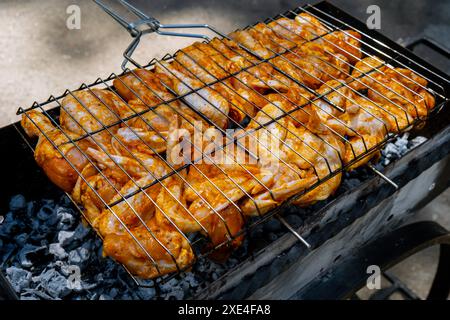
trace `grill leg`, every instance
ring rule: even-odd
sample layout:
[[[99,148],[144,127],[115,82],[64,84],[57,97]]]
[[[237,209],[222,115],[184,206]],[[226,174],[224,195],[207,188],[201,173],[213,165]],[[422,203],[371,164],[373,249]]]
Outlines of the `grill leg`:
[[[450,293],[450,245],[446,244],[442,244],[440,247],[440,255],[438,267],[432,286],[428,295],[427,300],[446,300]]]
[[[364,286],[369,276],[366,272],[366,268],[371,265],[378,265],[383,272],[414,254],[434,245],[440,245],[440,257],[439,264],[428,299],[439,300],[447,299],[450,289],[450,232],[435,222],[426,221],[411,224],[395,230],[379,238],[364,246],[354,254],[325,272],[323,276],[316,279],[305,288],[303,288],[291,298],[298,299],[345,299],[354,297],[356,292]]]

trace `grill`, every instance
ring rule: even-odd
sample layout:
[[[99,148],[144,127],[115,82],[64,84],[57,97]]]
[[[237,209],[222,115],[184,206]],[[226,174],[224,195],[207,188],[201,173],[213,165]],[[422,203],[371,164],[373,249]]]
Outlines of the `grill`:
[[[138,286],[152,286],[166,282],[181,272],[189,270],[194,262],[239,246],[243,236],[270,219],[278,219],[308,250],[316,247],[296,228],[290,225],[283,217],[284,212],[303,199],[303,205],[311,205],[321,199],[308,200],[307,196],[339,178],[344,172],[365,166],[393,187],[389,192],[399,189],[399,185],[376,165],[376,157],[384,146],[412,128],[426,128],[426,121],[439,112],[445,119],[449,112],[445,109],[450,93],[448,77],[403,48],[371,30],[326,2],[297,8],[265,20],[265,31],[278,37],[253,48],[241,36],[260,28],[260,23],[237,31],[228,36],[207,25],[164,25],[124,2],[141,21],[131,24],[99,2],[104,10],[130,31],[135,38],[124,54],[123,72],[79,87],[17,112],[39,129],[39,134],[52,146],[79,177],[77,185],[84,184],[113,216],[149,261],[151,271],[143,274],[124,266]],[[288,175],[295,175],[305,184],[283,193],[288,185],[276,190],[252,167],[231,158],[233,167],[239,174],[230,174],[227,167],[215,161],[213,155],[203,152],[202,147],[191,142],[190,146],[200,156],[178,166],[168,155],[172,132],[177,132],[182,124],[194,130],[199,125],[193,118],[223,134],[227,141],[213,144],[218,153],[233,145],[248,157],[260,160],[261,152],[284,167]],[[167,36],[185,36],[199,38],[214,51],[213,70],[186,48],[159,60],[155,59],[143,66],[131,57],[143,36],[151,31]],[[157,230],[148,225],[136,204],[140,196],[146,199],[171,227],[175,240],[188,245],[195,257],[182,262],[170,249],[170,244],[159,239]],[[171,180],[183,184],[215,220],[215,226],[222,227],[221,239],[215,240],[210,227],[204,225],[175,194]],[[370,135],[339,116],[347,112],[339,99],[360,107],[357,111],[377,125],[382,137],[373,141]],[[63,148],[73,148],[84,157],[96,174],[111,187],[115,197],[106,202],[99,189]],[[115,113],[108,97],[97,89],[113,93],[117,103],[125,107],[130,113],[106,122],[90,108],[78,93],[87,91],[105,112]],[[118,127],[132,135],[143,149],[166,168],[162,174],[153,172],[143,158],[118,135]],[[172,215],[160,206],[169,201],[189,219],[204,236],[190,235]],[[263,143],[265,135],[273,137],[285,152],[292,152],[296,160],[307,168],[309,176],[299,177],[300,169]],[[101,142],[102,136],[111,138],[117,148],[145,173],[144,178],[137,179],[123,161]],[[306,27],[315,31],[300,35],[280,23],[281,19],[294,19],[304,13],[317,20],[302,20]],[[148,116],[160,117],[159,109],[162,105],[179,119],[169,125],[169,133],[158,129]],[[63,99],[71,99],[98,127],[93,130],[86,129]],[[132,185],[125,193],[106,172],[105,164],[120,171]],[[135,67],[166,75],[155,90],[139,71],[126,67],[130,63]],[[195,185],[185,171],[196,173],[219,197],[219,205],[214,205],[201,185]],[[40,111],[61,134],[55,139],[33,115],[32,110]],[[163,251],[162,255],[174,266],[163,268],[147,247],[149,239]],[[218,36],[212,40],[203,35],[164,31],[165,29],[204,28]],[[131,210],[130,217],[142,229],[140,234],[115,212],[125,205]],[[329,119],[320,133],[311,124],[316,109]],[[157,102],[153,103],[125,81],[127,76],[135,79]],[[130,124],[138,120],[152,129],[154,140],[146,140],[146,136]],[[301,49],[319,44],[324,49],[321,55],[305,56]],[[63,117],[78,128],[78,135],[68,134],[60,122]],[[227,54],[240,63],[238,70],[228,70],[217,61],[232,61]],[[221,100],[235,97],[229,104],[230,112],[225,112],[213,98]],[[207,159],[220,178],[211,177],[201,163]],[[261,148],[259,156],[244,141],[248,136]],[[130,93],[144,109],[137,109],[123,94],[124,90]],[[150,193],[157,186],[167,198],[160,202]],[[293,97],[285,88],[287,83],[298,87],[299,96]],[[271,100],[270,93],[291,106],[285,109]],[[271,68],[270,79],[257,73],[261,68]],[[374,55],[381,59],[374,66],[363,59]],[[293,143],[276,136],[276,130],[283,130]],[[77,200],[72,201],[88,221],[92,222]],[[314,59],[315,67],[311,68],[301,63],[307,58]],[[23,137],[33,150],[34,142],[19,128]],[[244,76],[255,78],[256,86],[245,82]],[[85,142],[96,145],[96,151],[82,147]],[[223,179],[233,188],[234,194],[222,186]],[[211,297],[214,285],[202,297]],[[392,79],[389,85],[384,82],[387,73]],[[256,99],[272,108],[261,108]],[[229,134],[228,128],[238,129],[237,134]],[[231,219],[226,216],[226,208],[232,211]],[[197,53],[205,48],[197,44]],[[347,133],[343,134],[335,128],[343,128]],[[153,278],[150,283],[140,278]],[[392,82],[397,85],[397,91],[391,87]],[[423,101],[425,111],[418,108]],[[187,107],[189,111],[183,111],[179,105]],[[268,198],[257,197],[265,192]],[[308,150],[309,156],[298,150]],[[251,189],[243,182],[251,182]],[[327,198],[336,191],[331,189]],[[268,208],[260,205],[269,202]],[[296,143],[304,147],[296,149]]]

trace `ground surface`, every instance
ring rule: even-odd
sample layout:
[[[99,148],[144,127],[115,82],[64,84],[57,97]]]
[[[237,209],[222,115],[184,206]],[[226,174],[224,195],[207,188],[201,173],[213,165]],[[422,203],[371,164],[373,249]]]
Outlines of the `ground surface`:
[[[119,72],[123,52],[130,40],[129,34],[102,11],[91,1],[59,0],[25,1],[2,0],[0,6],[0,85],[2,92],[0,96],[0,127],[16,120],[15,112],[18,107],[27,107],[35,101],[43,101],[53,94],[60,94],[67,88],[75,89],[83,82],[89,83],[100,77],[106,77],[112,72]],[[250,1],[234,0],[185,1],[163,0],[132,2],[164,23],[208,23],[226,32],[306,3],[306,1],[284,0],[254,0]],[[393,39],[405,38],[424,33],[450,46],[450,1],[425,1],[337,0],[332,2],[362,20],[367,20],[366,10],[368,5],[377,4],[381,9],[381,31]],[[436,250],[431,249],[394,269],[401,277],[407,279],[421,296],[424,297],[434,269],[434,261],[437,255]],[[188,44],[190,40],[178,38],[158,37],[151,35],[145,39],[137,56],[137,61],[146,62]],[[450,192],[446,192],[420,213],[419,217],[426,220],[433,219],[450,228],[449,210],[450,206]],[[81,9],[81,30],[70,30],[66,27],[67,7],[75,2]],[[441,67],[450,72],[450,67]]]

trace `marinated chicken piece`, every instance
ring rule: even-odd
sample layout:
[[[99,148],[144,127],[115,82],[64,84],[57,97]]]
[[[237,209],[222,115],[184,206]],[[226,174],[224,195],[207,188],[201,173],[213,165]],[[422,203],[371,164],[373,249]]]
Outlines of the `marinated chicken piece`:
[[[211,82],[216,81],[225,77],[230,73],[225,69],[218,65],[215,61],[193,45],[187,48],[179,50],[175,58],[175,62],[171,64],[188,77],[198,78],[206,84],[210,84]],[[216,57],[217,60],[217,54]]]
[[[282,94],[280,93],[266,95],[266,98],[278,108],[282,110],[286,116],[296,127],[303,126],[314,132],[322,132],[323,126],[320,119],[315,110],[311,110],[313,105],[315,105],[309,102],[315,97],[312,94],[296,84],[292,84],[287,92]]]
[[[314,43],[307,43],[289,53],[271,60],[272,63],[281,70],[300,82],[313,89],[317,89],[324,83],[330,80],[337,79],[345,79],[351,70],[345,56],[338,54],[331,54],[322,47]]]
[[[123,154],[125,155],[129,152],[136,153],[134,152],[145,153],[151,155],[163,152],[166,150],[166,141],[168,133],[167,131],[160,132],[152,131],[147,131],[139,128],[121,127],[117,132],[114,139],[112,141],[112,145],[115,151],[119,154]]]
[[[222,245],[209,254],[208,258],[222,263],[226,261],[232,251],[240,247],[244,239],[244,235],[242,234],[238,235],[243,229],[245,222],[241,212],[234,206],[231,205],[220,211],[220,215],[210,215],[204,222],[210,238],[210,241],[204,251],[209,251],[217,246]]]
[[[391,112],[397,113],[406,111],[409,117],[414,119],[426,117],[435,104],[435,98],[425,89],[428,84],[426,80],[420,77],[410,70],[399,68],[395,68],[385,65],[385,62],[374,56],[364,59],[355,65],[355,69],[352,73],[353,77],[362,77],[360,82],[354,81],[349,84],[357,90],[368,89],[368,97],[374,101],[389,106]],[[402,121],[407,123],[407,117],[405,114]],[[392,111],[395,107],[397,111]],[[363,73],[369,74],[362,76]]]
[[[185,95],[184,100],[193,108],[209,119],[217,126],[221,128],[225,128],[228,122],[229,103],[224,97],[208,87],[204,88],[192,93],[189,93],[194,89],[199,89],[203,84],[199,81],[186,76],[167,63],[163,62],[158,64],[157,69],[166,73],[170,77],[172,77],[173,89],[175,91],[180,95]]]
[[[371,112],[374,108],[378,108],[369,100],[361,97],[355,97],[352,101],[348,100],[345,114],[340,117],[346,122],[347,126],[357,133],[349,139],[350,144],[346,144],[346,152],[344,157],[344,161],[346,164],[377,146],[383,141],[389,132],[389,123],[383,116],[386,114]],[[350,166],[348,170],[352,170],[365,164],[374,157],[380,157],[380,151],[376,151],[370,153],[365,157]]]
[[[251,55],[244,50],[235,42],[233,40],[213,38],[207,45],[218,52],[219,52],[232,62],[232,68],[228,68],[230,72],[236,72],[243,68],[249,67],[258,61],[255,57]],[[209,56],[215,56],[215,52],[214,55]],[[210,53],[213,51],[209,51]]]
[[[92,148],[88,148],[85,153],[97,163],[99,168],[104,169],[108,169],[121,172],[133,177],[138,178],[151,174],[156,177],[161,177],[168,173],[169,168],[168,165],[161,156],[151,156],[143,153],[133,152],[134,153],[128,152],[127,156],[125,156],[114,154],[109,154]]]
[[[127,121],[129,127],[141,129],[145,131],[153,131],[157,133],[167,132],[170,120],[175,116],[179,117],[183,121],[190,123],[195,123],[196,121],[200,121],[206,126],[206,121],[202,120],[197,114],[184,104],[178,102],[173,102],[169,104],[163,104],[150,110],[144,105],[135,100],[129,102],[130,108],[133,109],[132,113],[120,115],[123,117],[138,114]]]
[[[250,68],[240,73],[234,78],[233,77],[232,82],[235,88],[242,89],[246,90],[251,89],[263,94],[271,91],[275,90],[283,92],[287,92],[288,88],[288,84],[284,81],[287,81],[285,77],[281,77],[274,69],[269,63],[263,63],[256,66]]]
[[[229,34],[229,37],[242,45],[257,56],[262,59],[267,59],[272,57],[275,54],[269,50],[259,41],[253,37],[251,33],[247,30],[239,30]]]
[[[319,44],[324,47],[325,47],[328,52],[332,52],[340,54],[346,57],[349,62],[353,65],[361,60],[362,56],[361,45],[361,35],[357,32],[350,30],[346,30],[344,31],[336,31],[326,35],[318,39],[314,40],[314,42]]]
[[[318,20],[307,14],[300,14],[295,19],[281,18],[273,21],[266,25],[261,23],[249,29],[236,31],[229,35],[232,39],[241,44],[261,58],[266,59],[273,57],[276,53],[282,53],[289,49],[313,39],[327,32],[327,29]]]
[[[155,221],[160,225],[166,224],[179,229],[183,232],[188,233],[199,231],[202,227],[195,218],[193,214],[188,209],[184,194],[186,170],[182,170],[176,173],[160,182],[162,188],[156,200],[156,208]],[[179,162],[180,153],[176,151],[180,141],[179,139],[184,136],[185,130],[179,128],[179,123],[178,119],[172,119],[169,130],[170,134],[167,140],[167,152],[166,157],[168,162],[174,170],[184,164]]]
[[[356,63],[352,72],[352,77],[348,81],[350,86],[356,90],[362,90],[372,86],[376,75],[378,70],[383,73],[387,68],[384,61],[379,58],[375,56],[367,57]],[[359,79],[357,81],[352,79]]]
[[[89,222],[92,223],[99,216],[106,206],[117,195],[119,190],[126,184],[129,179],[126,174],[125,174],[119,170],[109,170],[111,169],[100,170],[90,163],[89,162],[83,169],[72,192],[72,199],[83,206],[85,215]]]
[[[109,150],[111,138],[118,128],[118,125],[110,128],[107,130],[103,130],[105,127],[119,122],[119,110],[125,110],[129,107],[122,102],[118,96],[112,92],[107,90],[93,89],[90,91],[87,90],[74,92],[73,95],[67,95],[61,102],[61,108],[60,123],[62,128],[66,131],[74,133],[78,137],[84,136],[94,132],[98,132],[86,138],[88,140],[99,149]]]
[[[123,234],[127,232],[125,228],[134,228],[142,225],[142,221],[146,221],[154,216],[156,199],[162,187],[157,183],[150,185],[156,181],[153,175],[149,174],[137,180],[130,180],[121,188],[119,193],[112,198],[110,204],[122,200],[122,201],[111,207],[104,208],[102,212],[92,223],[102,237],[112,234]]]
[[[298,44],[302,44],[313,39],[325,34],[328,29],[317,19],[312,16],[305,13],[301,13],[295,17],[295,20],[284,18],[277,19],[269,23],[268,27],[275,31],[277,34]]]
[[[302,160],[306,159],[307,154],[314,154],[315,150],[311,147],[305,155],[286,143],[286,138],[295,128],[293,122],[284,117],[274,123],[270,124],[250,135],[254,140],[249,142],[258,146],[259,165],[273,175],[273,183],[268,190],[264,190],[251,199],[249,198],[244,200],[241,207],[246,215],[262,215],[275,206],[293,195],[302,191],[312,184],[315,179],[313,176],[303,180],[303,170],[296,166],[292,159],[286,155],[292,153],[299,156]],[[261,110],[253,121],[249,124],[248,129],[250,130],[255,126],[257,122],[266,122],[270,118],[277,117],[283,113],[282,102],[278,101],[269,104]],[[297,137],[297,141],[302,141],[302,137]]]
[[[76,143],[70,141],[76,138],[76,134],[69,132],[64,133],[54,127],[49,118],[37,111],[33,110],[22,115],[21,124],[28,136],[40,138],[36,146],[34,156],[37,163],[44,171],[48,178],[55,184],[63,190],[67,192],[71,192],[78,178],[78,172],[81,172],[88,162],[84,152],[89,146],[88,140],[77,141]]]
[[[321,179],[327,177],[330,173],[334,173],[341,169],[343,164],[342,160],[345,154],[345,147],[338,137],[330,132],[319,134],[322,141],[322,148],[321,152],[324,157],[317,157],[314,166],[314,171],[310,169],[310,176],[316,178],[317,176]],[[306,206],[311,205],[319,201],[326,200],[336,192],[341,182],[342,174],[339,173],[329,179],[324,181],[301,197],[294,201],[294,204],[302,206]]]
[[[404,69],[396,68],[396,72],[388,67],[384,75],[378,75],[379,82],[375,82],[368,90],[368,96],[373,100],[402,110],[406,110],[411,117],[415,119],[422,119],[428,116],[429,112],[435,105],[435,99],[430,93],[410,80],[408,79],[412,79],[426,87],[427,83],[424,79],[419,77],[410,71]]]
[[[234,70],[239,70],[235,63],[229,60],[213,48],[203,43],[195,43],[195,44],[181,51],[177,56],[177,60],[185,68],[184,73],[189,72],[188,76],[198,77],[205,85],[231,75]],[[255,105],[244,92],[236,91],[233,87],[233,79],[227,78],[216,84],[210,86],[212,90],[221,95],[230,102],[229,117],[237,123],[242,122],[246,116],[253,117],[255,114]],[[211,52],[212,56],[207,55]],[[184,63],[180,62],[184,59]]]
[[[142,103],[148,107],[152,107],[160,103],[173,99],[175,95],[171,94],[162,84],[160,80],[164,80],[165,83],[170,83],[170,79],[164,74],[157,73],[144,69],[136,69],[131,72],[129,72],[122,76],[114,80],[113,84],[120,96],[121,96],[127,101],[136,100]]]
[[[346,85],[344,81],[331,80],[322,85],[316,92],[320,95],[325,95],[326,100],[324,99],[320,99],[311,104],[321,121],[338,134],[342,136],[349,135],[351,136],[357,134],[349,128],[343,120],[339,118],[343,113],[335,107],[338,107],[345,110],[347,103],[347,99],[354,97],[354,93],[348,85]],[[325,93],[329,92],[329,94]]]
[[[259,23],[248,30],[252,37],[256,39],[261,43],[273,54],[278,53],[283,53],[288,50],[293,48],[298,45],[294,42],[281,36],[280,36],[264,23]]]
[[[235,44],[230,47],[225,44],[224,40],[214,39],[208,43],[196,42],[191,46],[187,47],[184,51],[188,51],[201,66],[202,64],[207,70],[212,60],[219,69],[215,71],[217,79],[225,73],[226,75],[239,72],[244,66],[250,66],[254,58],[249,55]],[[228,41],[229,44],[232,41]]]
[[[125,265],[130,272],[144,279],[149,279],[180,270],[189,266],[194,262],[195,258],[194,254],[187,239],[180,233],[176,229],[166,225],[160,226],[151,219],[146,226],[142,225],[131,230],[131,235],[126,232],[119,234],[110,234],[105,237],[103,242],[104,254]]]
[[[144,154],[134,153],[132,158],[116,155],[109,155],[103,152],[91,148],[87,148],[86,153],[96,164],[96,168],[90,164],[85,167],[82,174],[79,178],[72,194],[73,199],[84,206],[86,214],[93,224],[98,224],[97,217],[110,222],[102,224],[112,227],[120,228],[119,221],[106,209],[108,204],[121,199],[122,197],[132,193],[162,177],[170,171],[165,162],[156,157],[152,157]],[[132,217],[137,214],[132,209],[141,208],[140,212],[146,211],[145,208],[152,208],[153,201],[143,192],[129,199],[135,205],[131,209],[126,201],[121,203],[114,207],[115,210],[120,217]],[[159,191],[157,184],[145,191],[155,199],[156,195]],[[124,221],[127,225],[130,221],[137,222],[129,218],[124,218]],[[99,215],[104,212],[101,217]]]

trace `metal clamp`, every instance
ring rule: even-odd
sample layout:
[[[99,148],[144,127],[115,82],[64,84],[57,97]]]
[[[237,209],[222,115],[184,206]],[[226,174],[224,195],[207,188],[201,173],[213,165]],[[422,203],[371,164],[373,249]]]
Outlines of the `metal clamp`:
[[[127,48],[124,53],[125,58],[121,66],[122,70],[126,70],[127,63],[130,62],[138,68],[143,68],[140,64],[131,57],[134,52],[140,43],[140,39],[143,35],[151,33],[156,33],[160,35],[182,37],[196,38],[209,40],[208,36],[202,34],[165,31],[162,29],[207,29],[212,31],[218,33],[214,28],[206,24],[162,24],[157,19],[146,14],[139,9],[130,4],[124,0],[118,0],[121,4],[139,18],[137,21],[130,22],[99,0],[93,0],[98,5],[108,14],[127,30],[134,39]]]

